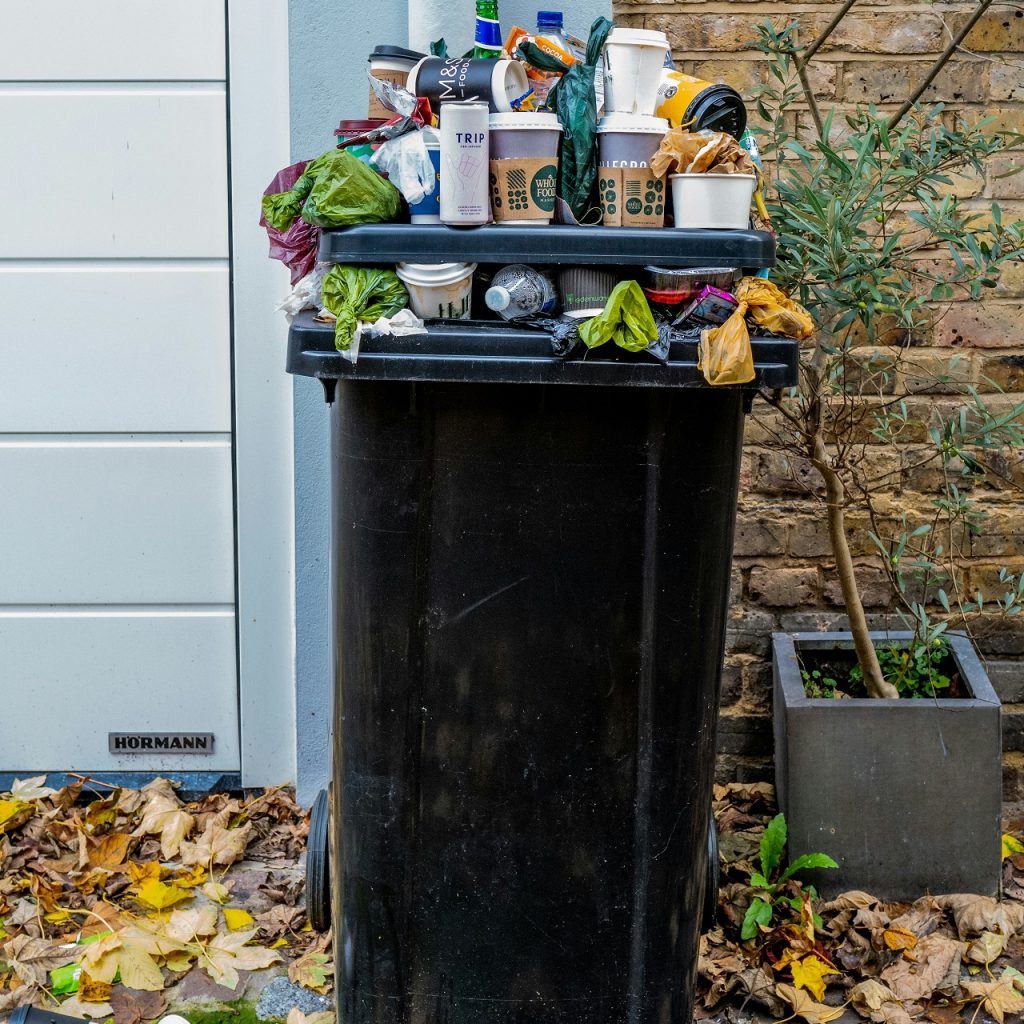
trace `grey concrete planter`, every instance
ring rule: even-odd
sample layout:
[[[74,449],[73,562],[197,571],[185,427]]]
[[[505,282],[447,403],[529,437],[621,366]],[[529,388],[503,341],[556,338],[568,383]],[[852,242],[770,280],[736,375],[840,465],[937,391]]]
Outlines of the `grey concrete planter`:
[[[779,805],[787,817],[791,857],[810,852],[826,852],[839,862],[840,870],[815,872],[812,880],[825,895],[858,888],[884,899],[913,899],[925,893],[970,892],[997,896],[1000,877],[1001,749],[1000,702],[969,639],[951,635],[952,653],[971,698],[934,700],[816,699],[805,697],[797,653],[853,648],[850,633],[773,634],[775,761]],[[911,633],[873,633],[876,643],[909,640]]]

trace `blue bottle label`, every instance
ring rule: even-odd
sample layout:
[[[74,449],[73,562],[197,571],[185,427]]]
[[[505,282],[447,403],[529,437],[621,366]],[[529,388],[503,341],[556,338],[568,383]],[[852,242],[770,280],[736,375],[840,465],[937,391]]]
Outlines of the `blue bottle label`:
[[[475,41],[477,46],[483,47],[491,50],[500,51],[502,46],[499,21],[476,16]]]

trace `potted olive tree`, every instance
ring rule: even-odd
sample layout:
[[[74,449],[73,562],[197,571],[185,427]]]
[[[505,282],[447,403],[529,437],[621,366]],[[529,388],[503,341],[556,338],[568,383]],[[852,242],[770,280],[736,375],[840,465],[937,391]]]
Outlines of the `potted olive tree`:
[[[996,893],[999,881],[1001,768],[999,703],[970,640],[971,621],[979,612],[1019,613],[1024,581],[1005,571],[989,597],[964,588],[964,541],[984,526],[976,493],[989,485],[1011,488],[1024,441],[1024,407],[988,400],[948,364],[917,356],[918,338],[956,293],[977,297],[994,285],[1003,265],[1024,255],[1024,223],[1006,223],[997,204],[980,216],[957,198],[953,184],[964,175],[983,175],[991,157],[1019,151],[1020,137],[965,123],[938,106],[926,110],[909,101],[894,117],[867,107],[841,117],[820,112],[807,84],[806,57],[795,48],[796,24],[758,27],[771,78],[758,98],[766,172],[765,199],[779,242],[779,261],[772,278],[809,310],[819,330],[802,350],[800,386],[774,397],[763,420],[768,446],[785,453],[824,516],[850,632],[774,636],[776,778],[794,855],[823,849],[841,865],[817,881],[831,891],[860,887],[886,898],[916,897],[926,890]],[[867,513],[877,560],[890,578],[903,629],[891,633],[870,631],[849,539],[847,516],[853,511]],[[931,508],[901,508],[888,480],[898,472],[935,470]],[[907,402],[907,385],[927,378],[946,383],[944,402]],[[812,141],[797,137],[794,126],[797,101],[805,101],[819,130]]]

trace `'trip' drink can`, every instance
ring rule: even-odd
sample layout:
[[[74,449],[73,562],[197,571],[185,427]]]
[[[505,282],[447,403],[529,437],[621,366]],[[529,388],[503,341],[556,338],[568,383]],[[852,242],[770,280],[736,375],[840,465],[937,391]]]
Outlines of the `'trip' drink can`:
[[[465,103],[442,103],[440,114],[440,150],[441,166],[440,189],[440,219],[444,224],[473,225],[486,224],[490,217],[488,104],[475,102]]]

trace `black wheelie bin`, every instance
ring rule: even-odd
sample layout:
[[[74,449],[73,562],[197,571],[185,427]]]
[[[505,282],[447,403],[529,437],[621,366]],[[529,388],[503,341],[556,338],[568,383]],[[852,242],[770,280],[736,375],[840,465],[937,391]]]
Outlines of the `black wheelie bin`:
[[[330,826],[319,807],[321,843],[311,915],[333,923],[340,1021],[344,1024],[679,1024],[690,1021],[698,939],[706,891],[716,727],[744,417],[757,390],[796,383],[796,342],[754,338],[756,380],[742,387],[710,388],[697,369],[693,342],[674,343],[667,363],[599,349],[580,359],[557,359],[547,335],[500,322],[428,321],[427,335],[371,341],[351,364],[334,349],[332,328],[301,313],[290,330],[288,370],[322,380],[330,407],[332,646],[334,662],[333,772]],[[771,237],[748,231],[709,232],[386,225],[324,233],[320,257],[350,264],[449,261],[768,266],[775,256]]]

